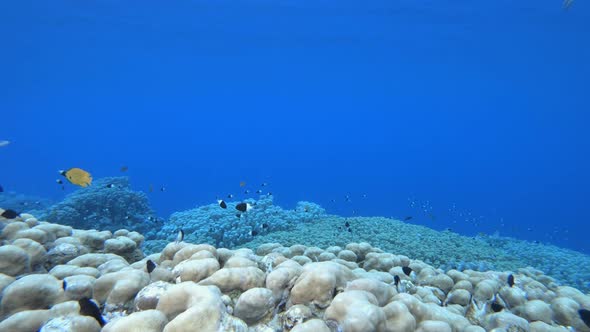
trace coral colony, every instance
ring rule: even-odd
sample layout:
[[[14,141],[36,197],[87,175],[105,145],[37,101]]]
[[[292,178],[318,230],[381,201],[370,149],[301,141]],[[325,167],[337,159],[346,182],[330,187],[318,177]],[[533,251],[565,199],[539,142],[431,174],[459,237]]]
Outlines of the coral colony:
[[[149,227],[153,213],[144,194],[131,191],[126,177],[95,180],[92,186],[82,188],[48,210],[44,218],[2,209],[0,220],[0,331],[209,331],[409,331],[590,331],[590,296],[572,286],[574,281],[556,272],[561,281],[534,268],[519,268],[519,256],[527,256],[522,246],[499,239],[466,238],[450,232],[440,232],[386,218],[343,218],[329,215],[317,204],[301,201],[293,211],[274,206],[271,195],[240,202],[216,203],[173,214],[169,221],[156,227]],[[560,256],[542,256],[549,265],[568,259],[581,270],[584,263],[570,252],[562,251]],[[496,251],[500,245],[505,252],[515,252],[502,260]],[[494,267],[489,262],[490,256],[498,258]],[[146,232],[149,240],[136,230]],[[383,235],[383,226],[391,231]]]

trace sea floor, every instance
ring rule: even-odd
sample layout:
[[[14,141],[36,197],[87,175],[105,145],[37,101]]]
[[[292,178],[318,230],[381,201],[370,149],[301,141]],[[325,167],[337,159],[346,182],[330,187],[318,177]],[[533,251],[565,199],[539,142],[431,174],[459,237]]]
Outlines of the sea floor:
[[[68,226],[44,222],[31,215],[22,214],[15,219],[1,219],[0,274],[0,331],[294,331],[363,331],[589,331],[586,309],[590,308],[590,296],[572,285],[568,272],[586,273],[587,257],[567,250],[503,238],[466,238],[450,232],[441,232],[384,218],[347,218],[352,232],[337,230],[343,218],[331,216],[298,225],[289,231],[275,232],[258,237],[239,248],[217,248],[209,244],[168,241],[163,249],[146,256],[142,250],[145,239],[141,234],[127,230],[109,231],[72,229]],[[550,268],[552,275],[542,272],[543,267]]]
[[[279,243],[283,245],[300,244],[325,248],[334,245],[343,246],[351,242],[366,242],[385,251],[408,256],[445,270],[454,269],[470,269],[480,271],[492,270],[515,271],[524,267],[531,267],[541,271],[562,284],[575,287],[590,293],[590,256],[579,252],[551,245],[520,240],[514,238],[482,235],[474,237],[465,236],[449,231],[437,231],[427,227],[407,223],[390,218],[374,217],[345,218],[337,216],[328,216],[312,223],[301,223],[291,230],[274,232],[257,237],[242,247],[255,248],[264,243]],[[352,232],[348,232],[344,226],[348,222]]]

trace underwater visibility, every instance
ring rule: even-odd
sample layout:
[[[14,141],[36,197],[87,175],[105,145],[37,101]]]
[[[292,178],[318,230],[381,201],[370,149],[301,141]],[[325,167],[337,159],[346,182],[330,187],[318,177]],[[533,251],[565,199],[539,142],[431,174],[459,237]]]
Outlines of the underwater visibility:
[[[420,1],[200,0],[168,1],[59,0],[48,2],[0,1],[0,30],[5,32],[0,74],[0,332],[223,332],[367,332],[590,331],[590,130],[590,42],[590,4],[586,1]]]

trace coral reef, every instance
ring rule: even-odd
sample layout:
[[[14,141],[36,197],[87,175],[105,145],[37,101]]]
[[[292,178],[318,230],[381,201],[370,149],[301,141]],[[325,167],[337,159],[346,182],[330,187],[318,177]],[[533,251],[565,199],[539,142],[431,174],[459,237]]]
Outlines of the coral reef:
[[[139,248],[144,236],[125,230],[116,231],[78,230],[71,227],[40,221],[30,215],[22,215],[13,221],[0,218],[2,224],[0,262],[10,259],[10,264],[0,265],[0,331],[101,331],[98,321],[82,312],[78,300],[89,296],[96,302],[107,323],[101,330],[110,332],[125,331],[327,331],[365,332],[412,331],[468,332],[489,331],[590,331],[580,317],[578,310],[590,308],[590,296],[572,287],[559,285],[554,279],[533,268],[505,271],[443,270],[407,255],[388,252],[364,242],[350,242],[324,247],[296,244],[262,243],[251,248],[230,249],[204,244],[171,241],[160,251],[144,258]],[[147,271],[148,258],[157,265],[153,270]],[[509,283],[509,274],[514,277],[514,284]]]
[[[175,239],[178,229],[183,229],[186,241],[196,243],[208,243],[223,247],[233,247],[252,240],[255,234],[264,234],[284,230],[288,230],[301,223],[312,223],[325,215],[325,210],[315,203],[307,202],[299,202],[294,210],[286,210],[274,205],[272,196],[261,196],[260,200],[245,200],[254,207],[247,212],[241,213],[234,207],[240,202],[227,202],[227,209],[221,209],[218,204],[212,204],[185,211],[174,213],[155,235],[148,234],[147,238],[165,239],[165,241],[155,242],[150,242],[145,251],[152,252],[162,250],[163,246],[168,242]]]
[[[266,243],[280,243],[287,246],[299,244],[315,247],[345,246],[351,242],[366,242],[387,252],[394,252],[415,258],[445,270],[456,269],[460,270],[469,269],[483,272],[489,270],[517,270],[523,267],[533,267],[562,284],[570,285],[584,291],[590,291],[590,257],[584,254],[555,246],[524,241],[511,238],[491,237],[467,237],[448,231],[439,232],[429,228],[383,217],[365,217],[345,218],[326,214],[312,223],[296,223],[291,229],[259,235],[240,246],[254,249]],[[352,232],[343,231],[346,222],[350,225]]]
[[[50,222],[63,224],[82,229],[97,229],[113,231],[120,229],[128,229],[141,232],[148,235],[150,230],[156,225],[162,223],[157,218],[149,205],[148,198],[144,193],[131,190],[128,177],[109,177],[95,180],[91,186],[85,188],[81,188],[69,195],[61,202],[52,206],[45,215],[39,217]]]
[[[0,192],[0,207],[7,209],[11,209],[22,213],[22,212],[34,214],[41,214],[54,203],[49,199],[35,196],[20,194],[12,192]]]

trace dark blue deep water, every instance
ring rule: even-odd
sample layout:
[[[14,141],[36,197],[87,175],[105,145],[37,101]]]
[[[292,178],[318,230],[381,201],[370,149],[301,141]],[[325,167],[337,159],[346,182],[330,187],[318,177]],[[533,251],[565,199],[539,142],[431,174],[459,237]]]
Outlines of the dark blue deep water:
[[[55,182],[58,168],[82,167],[96,178],[121,175],[120,167],[126,164],[133,188],[147,192],[150,184],[156,189],[148,195],[159,216],[166,217],[176,211],[214,202],[216,197],[233,193],[241,199],[240,180],[253,192],[266,181],[278,204],[288,208],[300,200],[317,202],[336,215],[414,217],[409,222],[466,234],[491,233],[544,242],[588,252],[588,222],[590,218],[590,97],[590,3],[576,0],[568,11],[562,10],[560,1],[430,1],[298,1],[112,1],[21,1],[0,1],[0,107],[1,117],[0,140],[12,141],[0,150],[0,184],[6,190],[58,200],[76,188],[68,184],[64,192]]]

